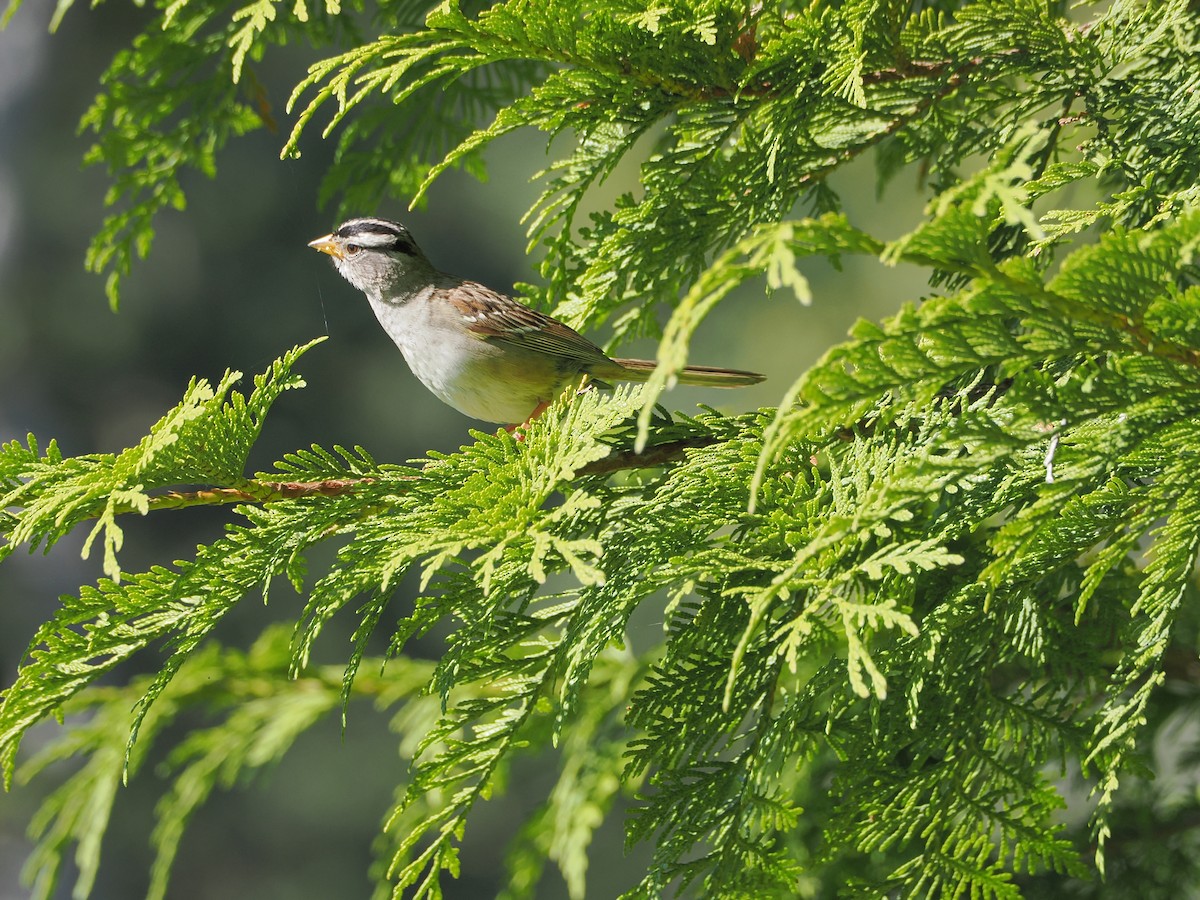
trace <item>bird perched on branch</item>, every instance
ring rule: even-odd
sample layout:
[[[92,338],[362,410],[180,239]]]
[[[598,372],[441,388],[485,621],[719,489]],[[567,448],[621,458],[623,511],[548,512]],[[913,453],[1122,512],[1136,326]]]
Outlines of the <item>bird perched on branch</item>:
[[[350,219],[329,234],[310,242],[309,246],[330,256],[341,275],[366,295],[381,325],[399,348],[416,377],[440,399],[465,415],[488,422],[509,425],[526,423],[544,411],[565,388],[587,376],[602,381],[646,382],[657,365],[654,361],[608,357],[597,346],[566,325],[482,285],[441,272],[431,264],[403,225],[386,219],[367,217]],[[758,383],[765,377],[754,372],[690,365],[677,374],[679,383],[715,387],[733,387]]]

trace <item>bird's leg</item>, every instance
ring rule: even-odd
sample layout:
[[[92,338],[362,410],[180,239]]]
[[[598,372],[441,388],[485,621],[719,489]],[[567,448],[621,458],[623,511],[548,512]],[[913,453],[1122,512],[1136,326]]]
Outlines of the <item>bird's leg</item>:
[[[524,439],[522,434],[516,431],[527,426],[542,414],[551,406],[553,401],[545,400],[539,403],[523,423],[518,424],[501,426],[510,433],[516,433],[516,438],[519,442]],[[576,392],[582,393],[590,388],[590,379],[588,374],[584,373]]]
[[[522,425],[527,425],[546,411],[551,405],[551,401],[541,401],[535,408],[527,419]]]
[[[523,429],[548,409],[551,405],[551,401],[541,401],[535,408],[523,423],[502,426],[504,430],[508,431],[510,434],[514,434],[517,441],[524,441],[524,435],[522,431],[518,431],[518,429]]]

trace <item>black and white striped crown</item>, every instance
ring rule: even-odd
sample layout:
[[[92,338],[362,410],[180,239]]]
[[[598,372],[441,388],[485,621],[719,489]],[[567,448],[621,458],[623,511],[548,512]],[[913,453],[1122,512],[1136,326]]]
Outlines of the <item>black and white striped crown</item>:
[[[333,236],[347,243],[354,243],[366,249],[379,250],[389,250],[414,255],[420,252],[408,230],[400,223],[385,219],[373,217],[360,217],[345,221],[333,232]]]

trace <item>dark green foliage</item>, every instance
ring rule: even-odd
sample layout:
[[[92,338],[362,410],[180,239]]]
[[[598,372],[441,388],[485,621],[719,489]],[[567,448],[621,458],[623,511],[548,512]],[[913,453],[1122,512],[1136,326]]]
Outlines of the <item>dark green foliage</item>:
[[[1157,803],[1147,750],[1178,709],[1163,683],[1196,661],[1195,562],[1200,540],[1200,283],[1198,11],[1184,1],[1078,6],[1050,2],[750,4],[693,0],[656,4],[509,1],[479,11],[444,2],[420,24],[416,5],[285,10],[262,0],[238,10],[179,1],[119,60],[88,119],[124,210],[102,230],[92,263],[120,274],[163,203],[179,203],[178,168],[211,169],[214,149],[255,121],[242,92],[249,60],[294,35],[323,45],[364,34],[312,68],[292,97],[300,115],[284,153],[294,153],[322,117],[340,140],[325,192],[355,206],[385,191],[416,198],[449,165],[478,167],[481,148],[520,127],[570,137],[526,221],[546,257],[533,298],[581,328],[611,320],[617,338],[659,333],[661,370],[646,388],[564,398],[519,441],[502,432],[404,467],[377,464],[365,450],[301,450],[254,479],[243,474],[247,452],[301,350],[281,358],[248,397],[198,381],[141,445],[119,455],[63,459],[53,444],[9,442],[0,453],[1,554],[46,545],[90,520],[105,546],[107,580],[70,598],[40,631],[0,710],[0,752],[10,779],[21,735],[50,714],[73,720],[52,754],[86,759],[38,819],[37,892],[47,895],[70,842],[77,843],[86,894],[113,795],[179,709],[201,705],[214,714],[167,757],[177,782],[160,806],[153,894],[160,895],[186,819],[207,794],[278,758],[300,731],[361,695],[401,708],[402,750],[412,767],[379,840],[379,896],[439,896],[442,873],[455,874],[471,808],[507,784],[518,757],[553,754],[560,776],[509,852],[509,897],[532,896],[547,860],[560,867],[572,896],[583,895],[590,838],[622,792],[633,801],[626,840],[653,848],[630,896],[1052,896],[1127,886],[1185,858],[1195,841],[1155,845],[1153,823],[1125,824]],[[669,415],[655,406],[707,312],[753,278],[811,300],[796,259],[849,253],[925,266],[937,291],[882,322],[862,322],[786,392],[778,408],[738,417]],[[227,535],[167,568],[120,575],[118,515],[167,507],[158,490],[198,482],[238,492]],[[873,150],[881,186],[919,162],[930,190],[926,218],[890,243],[847,217],[826,176]],[[288,639],[271,630],[248,655],[212,643],[214,624],[283,575],[307,598]],[[582,198],[630,154],[640,161],[640,190],[581,221]],[[354,644],[337,672],[311,666],[312,650],[332,615],[355,615]],[[157,675],[114,689],[93,684],[136,651],[167,650]],[[405,648],[437,627],[450,635],[435,664],[412,662]],[[389,600],[406,572],[420,573],[421,597],[396,620]],[[336,538],[340,550],[325,570],[308,573],[308,550]],[[1163,827],[1195,821],[1195,800],[1177,804]],[[387,636],[390,661],[366,660],[370,636]],[[162,138],[181,110],[187,153]],[[632,617],[649,609],[663,628],[647,639]],[[402,114],[422,117],[420,134],[394,126]]]

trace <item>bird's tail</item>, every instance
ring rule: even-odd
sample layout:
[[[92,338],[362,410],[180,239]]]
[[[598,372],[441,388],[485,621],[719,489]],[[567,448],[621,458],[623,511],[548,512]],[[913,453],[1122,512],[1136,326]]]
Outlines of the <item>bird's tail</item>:
[[[755,384],[763,381],[766,377],[762,374],[741,370],[702,366],[687,366],[677,376],[679,383],[687,385],[719,387],[735,387]],[[637,382],[646,382],[658,365],[653,360],[625,359],[619,358],[611,360],[624,370],[619,374],[606,372],[602,377]]]

